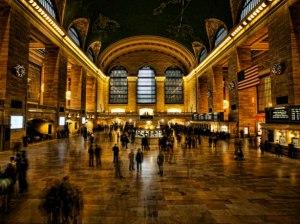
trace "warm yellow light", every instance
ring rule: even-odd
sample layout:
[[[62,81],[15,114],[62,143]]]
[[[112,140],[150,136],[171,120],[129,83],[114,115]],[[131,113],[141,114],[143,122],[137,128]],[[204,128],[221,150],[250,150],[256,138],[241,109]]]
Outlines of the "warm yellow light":
[[[66,100],[70,100],[71,98],[71,91],[66,91]]]
[[[167,113],[180,113],[183,111],[179,108],[169,108],[168,110],[167,108]]]
[[[223,108],[224,110],[229,108],[229,101],[227,100],[223,100]]]
[[[139,115],[154,115],[154,110],[150,108],[141,108],[139,111]]]
[[[121,108],[113,108],[112,110],[111,108],[111,113],[125,113],[125,109]]]

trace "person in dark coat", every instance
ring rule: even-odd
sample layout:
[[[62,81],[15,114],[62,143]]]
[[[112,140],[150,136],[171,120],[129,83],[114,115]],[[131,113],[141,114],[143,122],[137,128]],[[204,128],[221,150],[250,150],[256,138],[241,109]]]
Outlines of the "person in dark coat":
[[[165,161],[164,155],[162,151],[161,149],[157,157],[157,162],[159,169],[158,175],[159,174],[161,176],[163,176],[163,171],[164,159]]]
[[[119,155],[119,147],[117,145],[116,143],[112,149],[113,153],[114,158],[113,156],[113,161],[114,163],[117,162]]]
[[[86,126],[84,126],[83,129],[83,137],[86,142],[88,135],[88,131]]]
[[[137,151],[136,156],[135,160],[136,158],[137,168],[137,172],[141,171],[142,169],[143,155],[142,151],[140,150],[142,149],[138,149],[138,153]]]
[[[101,166],[101,155],[102,151],[101,147],[97,144],[95,148],[95,154],[96,164],[97,168],[99,166]]]
[[[95,152],[93,144],[91,144],[88,151],[89,155],[89,166],[92,167],[94,166],[94,154]]]

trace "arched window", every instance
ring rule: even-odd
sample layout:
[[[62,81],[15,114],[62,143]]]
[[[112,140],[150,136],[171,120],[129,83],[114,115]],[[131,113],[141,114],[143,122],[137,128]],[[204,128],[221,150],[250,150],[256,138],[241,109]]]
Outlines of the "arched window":
[[[244,3],[244,4],[241,11],[240,17],[240,21],[244,19],[255,7],[259,4],[261,0],[245,0]]]
[[[38,0],[38,1],[43,8],[55,19],[57,20],[57,15],[55,7],[51,0]]]
[[[216,34],[215,39],[215,47],[220,44],[227,35],[227,30],[224,28],[220,28]]]
[[[183,72],[178,68],[168,68],[165,73],[166,77],[165,82],[165,103],[168,104],[182,104],[183,102]]]
[[[156,89],[155,74],[154,70],[149,67],[142,67],[138,72],[137,91],[137,103],[141,103],[141,104],[145,103],[152,104],[156,103]]]
[[[125,68],[123,67],[116,67],[112,69],[110,73],[109,90],[109,103],[112,104],[127,104],[128,102],[128,85],[127,72]]]
[[[70,27],[68,33],[70,37],[74,42],[76,45],[80,46],[80,39],[77,31],[74,27]]]
[[[90,60],[94,62],[94,54],[91,48],[88,48],[87,55]]]
[[[207,49],[205,48],[204,47],[200,53],[199,58],[199,62],[201,62],[206,58],[207,54]]]

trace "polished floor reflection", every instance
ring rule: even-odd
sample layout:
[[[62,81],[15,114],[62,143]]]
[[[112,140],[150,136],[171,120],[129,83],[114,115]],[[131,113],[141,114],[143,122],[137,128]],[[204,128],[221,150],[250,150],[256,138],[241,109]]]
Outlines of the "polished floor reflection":
[[[158,152],[157,140],[151,140],[151,151],[145,153],[142,173],[128,172],[128,161],[127,157],[129,150],[121,150],[120,154],[123,162],[123,179],[115,179],[111,148],[113,143],[108,142],[101,136],[101,144],[104,149],[101,168],[92,168],[88,167],[87,145],[80,136],[66,140],[56,140],[31,146],[28,149],[30,167],[28,176],[30,184],[28,193],[13,200],[11,204],[11,213],[0,216],[0,223],[18,224],[43,223],[43,219],[38,209],[40,194],[49,179],[69,175],[72,181],[78,185],[84,193],[84,210],[83,223],[107,224],[114,223],[118,224],[165,223],[187,223],[191,224],[206,223],[300,223],[300,161],[290,159],[283,157],[278,158],[271,154],[266,153],[262,155],[254,149],[245,148],[245,161],[238,162],[233,159],[233,142],[219,142],[216,149],[209,148],[206,139],[198,149],[184,150],[179,147],[175,148],[175,160],[171,163],[165,163],[165,176],[161,177],[157,175],[156,159]],[[0,156],[0,164],[3,165],[8,159],[10,152],[2,152]],[[139,146],[139,140],[134,147],[132,144],[129,148],[135,148]]]

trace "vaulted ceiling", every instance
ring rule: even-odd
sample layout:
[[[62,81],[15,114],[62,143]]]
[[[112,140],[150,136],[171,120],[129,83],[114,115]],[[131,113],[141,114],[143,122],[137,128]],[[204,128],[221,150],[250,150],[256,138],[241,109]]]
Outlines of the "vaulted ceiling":
[[[124,38],[141,35],[151,35],[165,37],[177,41],[193,52],[192,43],[196,41],[202,43],[209,48],[209,36],[207,32],[207,20],[213,18],[224,23],[229,30],[232,26],[232,19],[230,7],[230,0],[67,0],[64,22],[64,26],[67,30],[73,23],[78,28],[82,38],[82,46],[85,50],[92,44],[96,42],[101,44],[101,52],[110,45]]]

